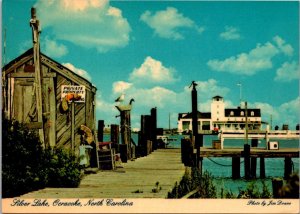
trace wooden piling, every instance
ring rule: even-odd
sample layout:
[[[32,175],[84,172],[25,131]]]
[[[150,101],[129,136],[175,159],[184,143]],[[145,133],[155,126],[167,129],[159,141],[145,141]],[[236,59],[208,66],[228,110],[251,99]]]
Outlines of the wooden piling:
[[[121,160],[123,163],[127,163],[128,159],[128,153],[127,149],[128,151],[128,146],[125,144],[120,144],[119,147],[120,156]]]
[[[193,148],[191,140],[187,138],[183,138],[182,140],[181,138],[181,157],[182,163],[186,166],[192,166],[194,156],[193,158]]]
[[[130,116],[130,111],[129,111],[125,110],[127,111],[122,111],[120,112],[121,122],[121,138],[122,144],[128,145],[127,146],[127,159],[131,159],[131,139]]]
[[[244,156],[243,154],[244,158],[244,165],[245,179],[249,179],[251,178],[251,174],[250,172],[251,168],[250,161],[250,145],[246,144],[244,144],[244,152],[243,150]]]
[[[103,142],[103,134],[104,124],[104,120],[98,120],[98,125],[97,138],[98,142]]]
[[[260,159],[260,178],[264,179],[266,177],[265,174],[265,159],[266,158],[262,157]]]
[[[239,179],[240,177],[240,158],[238,157],[232,157],[232,179]]]
[[[280,198],[280,189],[282,188],[283,184],[283,180],[280,178],[274,178],[272,181],[273,194],[273,198]]]
[[[256,178],[256,174],[257,162],[257,158],[255,157],[251,157],[251,176],[252,178]],[[251,142],[251,147],[257,147],[258,145],[258,139],[252,139]]]
[[[156,134],[157,126],[157,111],[156,107],[151,109],[151,138],[153,150],[156,150],[158,148],[157,141],[157,132]]]
[[[111,124],[111,130],[110,137],[112,144],[112,148],[116,148],[115,149],[118,154],[119,151],[119,147],[118,149],[119,143],[119,125],[113,124]]]
[[[198,110],[197,91],[196,89],[197,83],[194,81],[193,80],[191,86],[193,87],[192,90],[191,94],[192,106],[192,128],[193,136],[195,136],[195,149],[197,150],[196,155],[196,163],[195,163],[197,168],[202,168],[202,162],[200,156],[201,137],[198,134]]]
[[[293,165],[291,157],[285,157],[284,166],[284,179],[288,179],[289,176],[292,172],[292,163]]]

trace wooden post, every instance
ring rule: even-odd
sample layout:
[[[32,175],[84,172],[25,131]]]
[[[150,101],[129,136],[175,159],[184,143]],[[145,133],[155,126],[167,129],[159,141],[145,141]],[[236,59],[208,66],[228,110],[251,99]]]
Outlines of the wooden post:
[[[260,157],[260,178],[264,179],[266,177],[265,174],[265,158],[264,157]]]
[[[239,179],[240,177],[240,157],[232,157],[232,179]]]
[[[30,24],[32,28],[33,42],[33,58],[35,69],[35,94],[36,102],[37,118],[38,122],[42,123],[42,128],[39,129],[39,138],[42,144],[42,145],[47,146],[43,144],[46,142],[44,141],[44,129],[43,118],[42,113],[43,115],[42,96],[42,84],[40,60],[40,49],[39,38],[40,30],[39,21],[36,17],[36,10],[35,8],[31,8],[31,17]]]
[[[250,179],[251,175],[250,170],[251,170],[250,161],[250,145],[246,144],[244,144],[244,167],[245,175],[245,179]]]
[[[104,120],[98,120],[98,127],[97,136],[98,142],[103,142],[103,133],[104,129],[103,131],[104,127]]]
[[[119,145],[120,153],[120,157],[122,161],[122,162],[127,163],[128,159],[128,154],[127,156],[128,152],[128,148],[126,144],[121,144]]]
[[[145,124],[145,137],[146,141],[150,140],[151,141],[152,135],[151,137],[152,133],[152,119],[150,115],[145,115],[145,121],[146,119]],[[146,153],[148,154],[147,155],[151,153],[153,151],[152,144],[151,142],[151,148],[150,146],[148,149],[148,143],[147,146],[147,151],[150,151]]]
[[[257,162],[257,158],[255,157],[251,157],[251,176],[252,178],[256,178],[256,174]],[[251,147],[257,147],[258,145],[258,139],[251,139]]]
[[[285,157],[284,166],[284,179],[288,179],[288,178],[292,172],[292,162],[291,157]]]
[[[190,87],[193,86],[191,94],[192,96],[192,128],[193,136],[195,136],[195,147],[197,151],[196,154],[196,163],[195,163],[197,168],[201,167],[200,166],[199,160],[200,158],[200,146],[201,142],[199,142],[198,127],[198,109],[197,92],[196,88],[197,84],[195,81],[192,81],[192,83]]]
[[[150,154],[152,151],[152,145],[150,149],[147,147],[151,144],[147,144],[147,141],[150,140],[151,140],[151,119],[152,119],[150,115],[141,115],[141,125],[140,140],[139,145],[141,145],[142,155],[143,156],[148,155],[150,150]]]
[[[75,152],[75,105],[73,101],[71,104],[71,144],[72,152]]]
[[[192,166],[193,158],[193,148],[191,140],[187,138],[183,138],[182,140],[181,138],[181,157],[182,163],[186,166]]]
[[[145,135],[146,131],[146,117],[145,115],[141,115],[141,129],[139,133],[139,143],[138,143],[140,148],[141,156],[146,156],[146,133]]]
[[[130,111],[126,110],[127,111],[121,111],[121,136],[122,144],[126,144],[127,146],[127,158],[130,159],[131,159],[131,138],[130,115]]]
[[[282,188],[283,184],[283,180],[279,178],[274,178],[272,181],[273,194],[273,198],[280,198],[280,189]]]
[[[111,129],[110,138],[112,143],[112,147],[116,149],[117,152],[119,152],[119,147],[118,149],[119,143],[119,125],[113,124],[111,124]]]
[[[153,150],[156,150],[158,146],[157,145],[157,132],[156,134],[157,126],[157,109],[156,107],[151,109],[151,140],[153,145],[151,146],[153,146]]]

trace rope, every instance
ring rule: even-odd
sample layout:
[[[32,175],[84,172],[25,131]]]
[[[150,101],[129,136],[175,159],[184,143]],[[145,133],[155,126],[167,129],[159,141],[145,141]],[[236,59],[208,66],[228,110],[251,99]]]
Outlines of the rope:
[[[215,161],[208,157],[206,158],[208,159],[214,163],[218,165],[228,167],[232,166],[232,164],[226,165],[227,164],[222,164]],[[244,162],[245,161],[241,161],[240,164]]]

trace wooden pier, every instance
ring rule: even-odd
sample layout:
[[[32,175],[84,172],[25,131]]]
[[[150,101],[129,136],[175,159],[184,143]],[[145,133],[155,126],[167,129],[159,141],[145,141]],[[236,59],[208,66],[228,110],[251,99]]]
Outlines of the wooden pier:
[[[273,158],[288,157],[295,158],[299,158],[299,152],[300,152],[299,148],[281,148],[277,150],[268,150],[264,148],[255,148],[251,147],[250,157],[256,157]],[[244,157],[243,152],[243,148],[232,148],[216,149],[205,147],[201,147],[200,152],[200,157]]]
[[[174,186],[175,182],[179,182],[184,174],[185,168],[181,161],[181,156],[180,149],[160,149],[153,152],[148,156],[139,158],[133,161],[129,161],[121,164],[123,168],[118,168],[112,171],[99,171],[95,174],[85,176],[78,188],[47,188],[20,196],[23,198],[166,198],[168,193]]]

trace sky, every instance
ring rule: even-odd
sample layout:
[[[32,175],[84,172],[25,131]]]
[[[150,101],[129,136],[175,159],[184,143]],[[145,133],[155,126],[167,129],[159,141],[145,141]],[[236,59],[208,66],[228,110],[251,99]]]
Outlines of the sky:
[[[97,120],[104,120],[106,126],[120,123],[114,100],[125,92],[125,104],[132,98],[135,99],[131,114],[132,128],[140,128],[141,115],[150,114],[151,108],[156,107],[158,116],[158,127],[168,128],[170,114],[171,128],[177,127],[178,113],[191,112],[191,90],[189,86],[193,80],[198,83],[198,111],[209,112],[212,96],[223,95],[227,108],[236,108],[241,100],[248,103],[248,108],[260,108],[263,121],[268,122],[272,119],[272,126],[286,124],[293,130],[299,122],[300,99],[299,90],[299,3],[295,1],[276,2],[196,1],[119,1],[97,0],[2,0],[2,66],[32,47],[32,33],[29,24],[31,6],[37,7],[37,16],[41,24],[41,52],[48,56],[90,81],[97,87],[96,114]],[[4,55],[4,36],[6,42]]]

